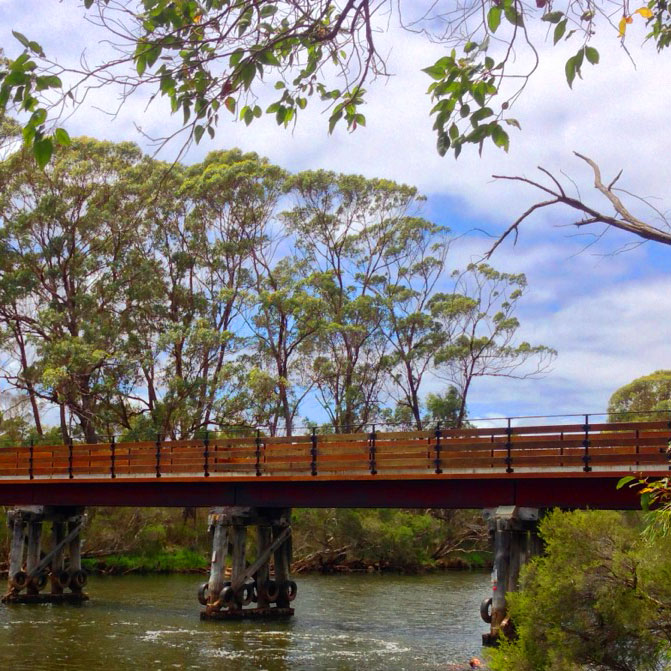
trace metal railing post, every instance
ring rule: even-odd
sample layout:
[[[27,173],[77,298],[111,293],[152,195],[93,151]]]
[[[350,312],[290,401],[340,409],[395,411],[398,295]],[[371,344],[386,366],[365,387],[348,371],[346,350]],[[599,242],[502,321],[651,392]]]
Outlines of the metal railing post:
[[[210,477],[209,464],[209,431],[206,430],[205,437],[203,442],[204,448],[204,454],[203,452],[204,460],[204,477]]]
[[[156,472],[156,477],[159,478],[161,477],[161,473],[160,469],[161,465],[161,446],[160,433],[157,433],[156,448],[156,464],[155,468]]]
[[[73,441],[70,436],[68,446],[68,471],[69,479],[73,479],[74,475],[73,474]]]
[[[110,447],[111,455],[110,474],[112,479],[116,478],[115,465],[116,451],[116,447],[115,436],[112,436],[111,441]]]
[[[376,428],[373,423],[371,432],[369,435],[369,467],[371,475],[377,475],[376,460]]]
[[[255,455],[256,459],[255,466],[255,475],[258,477],[262,475],[261,468],[261,447],[262,443],[261,438],[261,432],[260,428],[256,428],[256,448]]]
[[[511,473],[515,470],[512,467],[512,435],[511,418],[507,418],[507,426],[506,431],[507,439],[506,446],[507,454],[505,459],[506,467],[506,473]]]
[[[29,447],[29,478],[31,481],[34,477],[34,443],[31,437]]]
[[[311,448],[310,452],[311,456],[311,475],[316,477],[317,473],[317,440],[316,427],[312,427],[311,444]]]
[[[435,431],[436,444],[435,445],[435,474],[442,474],[441,459],[441,452],[442,446],[441,441],[442,435],[441,424],[440,420],[437,424]]]
[[[584,431],[583,448],[584,446],[584,454],[582,458],[584,464],[583,471],[586,472],[590,472],[592,469],[589,463],[591,461],[591,457],[589,454],[589,449],[590,445],[589,434],[590,427],[589,422],[589,415],[585,414],[585,422],[583,427]]]

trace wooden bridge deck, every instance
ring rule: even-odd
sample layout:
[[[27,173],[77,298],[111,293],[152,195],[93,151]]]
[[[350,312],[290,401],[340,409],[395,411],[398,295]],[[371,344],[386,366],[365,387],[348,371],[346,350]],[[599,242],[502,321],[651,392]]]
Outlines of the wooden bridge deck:
[[[0,503],[52,503],[138,505],[236,505],[253,499],[253,505],[359,505],[473,507],[504,504],[535,505],[544,497],[549,505],[573,505],[605,507],[633,507],[637,501],[631,492],[615,492],[615,483],[622,474],[669,475],[670,421],[480,428],[274,437],[258,435],[190,440],[19,447],[0,449]]]

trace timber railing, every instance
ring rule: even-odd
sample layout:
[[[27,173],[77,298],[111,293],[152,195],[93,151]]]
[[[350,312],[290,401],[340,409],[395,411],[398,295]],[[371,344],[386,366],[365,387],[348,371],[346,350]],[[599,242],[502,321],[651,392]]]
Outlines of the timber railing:
[[[333,478],[347,476],[392,477],[490,473],[504,477],[516,473],[582,473],[604,471],[660,472],[668,469],[671,457],[671,420],[592,424],[587,415],[581,423],[534,426],[512,426],[510,419],[498,427],[375,432],[363,433],[312,434],[292,437],[267,437],[258,431],[247,437],[224,437],[214,432],[201,439],[117,442],[113,439],[106,443],[11,447],[0,449],[0,479],[148,478],[195,477],[227,478],[243,476],[266,477],[296,476]]]

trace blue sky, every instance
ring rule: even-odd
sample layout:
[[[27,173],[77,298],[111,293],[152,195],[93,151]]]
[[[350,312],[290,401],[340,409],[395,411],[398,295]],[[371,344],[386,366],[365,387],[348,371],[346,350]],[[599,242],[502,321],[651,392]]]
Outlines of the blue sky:
[[[368,125],[351,135],[341,128],[329,137],[326,117],[319,108],[307,109],[294,131],[279,129],[272,119],[262,119],[248,127],[224,119],[214,140],[205,139],[185,156],[186,163],[200,160],[209,150],[236,146],[262,154],[289,170],[323,168],[387,178],[417,186],[428,198],[423,214],[462,233],[478,228],[497,235],[538,198],[529,186],[491,180],[492,173],[541,177],[535,166],[542,165],[560,176],[562,171],[574,179],[584,197],[610,212],[591,187],[591,171],[571,153],[574,149],[595,158],[608,178],[623,168],[622,186],[639,195],[653,197],[661,211],[669,208],[671,137],[667,112],[671,106],[671,73],[666,52],[657,57],[653,44],[640,49],[644,28],[635,21],[626,39],[636,65],[632,63],[611,31],[596,36],[602,64],[584,71],[584,81],[576,81],[572,93],[565,83],[563,63],[577,48],[576,44],[552,46],[539,29],[532,31],[541,45],[542,64],[514,111],[524,131],[512,133],[510,153],[486,147],[482,158],[467,148],[459,159],[438,157],[429,117],[428,78],[420,71],[443,54],[443,48],[412,34],[396,30],[378,40],[393,77],[369,85]],[[503,379],[480,380],[473,389],[469,404],[472,416],[597,412],[605,409],[610,393],[630,379],[663,368],[671,368],[671,277],[668,273],[670,248],[648,243],[625,253],[616,253],[634,238],[611,230],[594,246],[584,249],[591,239],[566,226],[575,220],[570,211],[546,210],[523,226],[518,244],[505,243],[490,261],[497,269],[527,273],[529,288],[519,313],[522,338],[554,347],[560,352],[552,371],[540,380],[511,381]],[[72,0],[0,0],[0,43],[11,57],[20,51],[10,32],[13,27],[40,42],[48,54],[73,65],[84,47],[91,63],[106,53],[99,33],[82,19],[82,4]],[[150,151],[135,126],[153,136],[166,135],[176,124],[160,100],[146,109],[146,98],[136,97],[125,104],[115,120],[103,112],[117,108],[117,91],[92,91],[87,105],[77,110],[64,125],[72,135],[83,134],[114,140],[134,140]],[[484,235],[466,234],[453,248],[452,266],[457,267],[479,257],[491,242]],[[179,147],[173,143],[161,152],[161,158],[174,158]]]

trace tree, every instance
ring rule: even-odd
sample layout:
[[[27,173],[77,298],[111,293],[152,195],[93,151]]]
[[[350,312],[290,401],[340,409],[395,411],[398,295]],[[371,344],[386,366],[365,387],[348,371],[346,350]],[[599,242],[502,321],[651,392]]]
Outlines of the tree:
[[[523,378],[536,376],[547,370],[556,353],[553,349],[544,345],[532,345],[525,341],[517,343],[516,338],[519,322],[514,313],[526,287],[526,277],[522,274],[502,273],[485,264],[469,266],[465,272],[456,274],[455,290],[449,294],[435,294],[431,300],[431,309],[434,317],[441,322],[443,340],[433,356],[440,375],[456,388],[460,402],[455,425],[460,426],[464,419],[469,392],[473,381],[479,377]]]
[[[0,272],[0,337],[14,349],[14,363],[3,370],[2,377],[10,386],[29,396],[36,430],[42,434],[39,403],[46,400],[60,408],[62,439],[67,442],[70,435],[65,412],[73,414],[86,441],[96,442],[99,425],[96,420],[102,399],[127,376],[123,326],[135,286],[137,267],[132,261],[132,250],[137,231],[132,200],[121,194],[133,192],[135,181],[129,178],[141,155],[136,146],[129,143],[114,144],[81,138],[68,149],[60,150],[47,172],[36,171],[24,151],[13,154],[0,164]]]
[[[523,93],[526,82],[536,71],[540,57],[529,28],[540,21],[553,28],[553,41],[572,40],[579,47],[564,65],[569,87],[582,75],[585,64],[597,65],[600,56],[593,44],[601,33],[624,42],[628,23],[644,20],[659,51],[671,43],[671,16],[665,2],[654,0],[633,11],[625,0],[610,4],[580,0],[557,2],[538,0],[533,7],[519,0],[469,0],[451,9],[434,3],[414,10],[412,3],[395,5],[369,0],[278,1],[162,0],[126,1],[84,0],[88,19],[101,24],[113,36],[118,56],[112,60],[67,70],[48,58],[40,45],[18,32],[13,33],[24,50],[17,58],[5,62],[0,70],[0,110],[19,110],[29,115],[23,135],[41,166],[47,163],[55,145],[69,142],[62,127],[51,131],[46,112],[71,100],[82,100],[89,88],[117,84],[125,98],[143,86],[169,99],[172,111],[184,113],[184,126],[196,142],[207,132],[212,135],[224,109],[249,124],[264,113],[275,115],[278,124],[289,126],[314,96],[323,100],[329,110],[329,129],[343,119],[351,130],[367,122],[360,108],[365,103],[366,81],[386,73],[386,65],[376,46],[376,34],[389,28],[391,16],[401,28],[423,32],[429,39],[445,45],[447,54],[423,69],[429,77],[438,150],[442,154],[452,149],[457,156],[465,144],[481,145],[487,140],[506,150],[510,141],[506,128],[520,126],[509,111]],[[274,84],[277,98],[264,110],[257,102],[257,96]],[[75,77],[75,84],[64,90],[61,76]],[[529,65],[518,54],[524,50],[532,56]]]
[[[655,421],[667,418],[663,411],[671,412],[671,370],[659,370],[652,373],[638,378],[616,390],[610,397],[608,405],[609,422],[625,421]]]
[[[611,511],[583,511],[563,512],[555,510],[541,521],[540,532],[545,544],[545,554],[534,559],[522,572],[520,591],[507,595],[509,611],[517,632],[517,639],[505,642],[491,654],[491,668],[495,671],[570,671],[587,667],[596,671],[650,671],[667,667],[671,641],[671,563],[669,559],[671,537],[644,538],[637,517]]]

